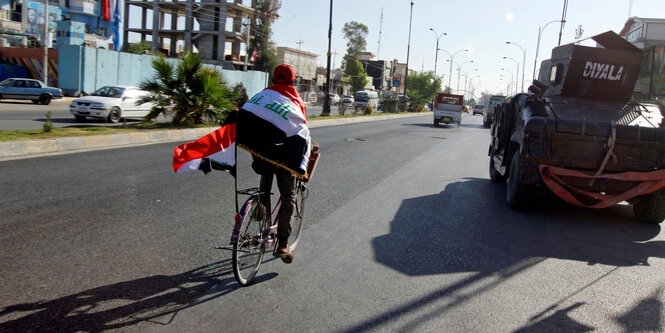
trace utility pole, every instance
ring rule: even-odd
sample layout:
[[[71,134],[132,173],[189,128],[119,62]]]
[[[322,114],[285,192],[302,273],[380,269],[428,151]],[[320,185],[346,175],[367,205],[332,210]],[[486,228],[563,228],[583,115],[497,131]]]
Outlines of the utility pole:
[[[249,47],[250,27],[250,20],[248,16],[248,22],[244,25],[246,25],[246,54],[244,63],[243,67],[243,71],[247,71],[248,62],[250,46]],[[120,0],[115,0],[118,1]]]
[[[411,8],[410,12],[410,16],[409,31],[408,38],[407,57],[404,87],[404,95],[405,101],[406,103],[407,93],[408,73],[409,56],[410,52],[410,40],[411,34],[412,14],[413,6],[414,4],[412,0],[410,3],[410,8]]]
[[[328,88],[330,84],[330,78],[331,56],[331,47],[332,25],[332,18],[333,4],[333,0],[330,0],[329,26],[328,35],[328,45],[327,58],[326,81],[326,88],[324,94],[324,102],[321,115],[324,116],[330,116],[330,106],[329,101],[330,97],[330,93]]]
[[[43,64],[43,81],[46,86],[48,86],[48,45],[49,33],[48,29],[49,21],[49,0],[45,0],[45,22],[44,27],[43,50],[43,55],[44,59]]]
[[[297,65],[296,75],[297,77],[299,73],[302,76],[300,69],[300,57],[301,45],[305,42],[299,39],[298,42],[295,43],[298,44],[298,58]]]

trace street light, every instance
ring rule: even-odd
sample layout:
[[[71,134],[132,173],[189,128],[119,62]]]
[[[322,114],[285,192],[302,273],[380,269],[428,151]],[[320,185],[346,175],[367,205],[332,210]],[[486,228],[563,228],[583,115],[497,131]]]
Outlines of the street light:
[[[449,56],[450,60],[449,75],[449,80],[448,87],[451,88],[452,66],[455,55],[456,55],[461,52],[469,52],[469,50],[467,49],[457,51],[451,55],[452,54],[443,49],[440,50],[446,52]]]
[[[522,83],[521,90],[523,93],[524,89],[523,85],[524,77],[524,70],[525,64],[526,52],[524,48],[523,48],[518,44],[513,42],[507,41],[506,44],[509,44],[517,46],[522,50],[523,56],[522,69],[523,67],[522,76]],[[519,73],[516,73],[516,75],[519,75]]]
[[[503,59],[509,59],[513,61],[515,63],[516,67],[516,73],[519,74],[519,65],[518,61],[510,57],[508,57],[504,56]],[[516,83],[515,91],[519,90],[518,89],[517,82],[518,82],[516,77],[515,83]]]
[[[510,96],[512,93],[512,85],[514,81],[513,80],[513,74],[509,70],[502,68],[500,69],[503,70],[504,70],[510,73],[512,75],[509,78],[509,85],[510,91],[509,89],[508,93]],[[503,76],[502,74],[501,77]]]
[[[478,71],[477,67],[476,69],[474,69],[467,71],[463,71],[465,75],[465,78],[464,91],[468,90],[467,89],[468,72],[477,71]]]
[[[539,51],[539,46],[541,38],[542,31],[550,24],[552,23],[559,22],[565,23],[565,20],[555,20],[549,22],[542,27],[543,28],[539,27],[537,46],[535,54],[534,63],[534,67],[532,80],[535,80],[535,76],[537,60]]]
[[[437,35],[436,31],[432,28],[428,29],[433,32],[435,34],[436,38],[436,44],[435,61],[434,76],[436,79],[437,65],[438,59],[439,43],[440,37],[443,35],[447,35],[445,32],[441,34]]]
[[[462,66],[467,63],[471,63],[475,62],[473,60],[469,60],[459,65],[457,70],[458,70],[457,87],[456,91],[459,93],[459,86],[460,74]],[[452,63],[451,61],[451,65],[452,67]]]

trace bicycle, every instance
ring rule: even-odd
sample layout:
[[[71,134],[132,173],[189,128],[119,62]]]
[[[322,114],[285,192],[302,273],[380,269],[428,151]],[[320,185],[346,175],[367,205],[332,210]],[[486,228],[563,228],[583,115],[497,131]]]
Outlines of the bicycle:
[[[231,237],[231,246],[216,248],[232,251],[232,265],[235,278],[240,285],[246,286],[252,283],[262,263],[265,250],[271,248],[275,252],[277,241],[277,231],[278,223],[277,214],[282,202],[281,196],[269,215],[267,209],[260,199],[261,192],[259,188],[254,187],[237,191],[240,195],[250,195],[235,218],[235,223]],[[298,244],[303,226],[305,201],[310,193],[302,180],[296,180],[296,199],[293,216],[291,222],[291,234],[289,238],[289,248],[292,252]]]

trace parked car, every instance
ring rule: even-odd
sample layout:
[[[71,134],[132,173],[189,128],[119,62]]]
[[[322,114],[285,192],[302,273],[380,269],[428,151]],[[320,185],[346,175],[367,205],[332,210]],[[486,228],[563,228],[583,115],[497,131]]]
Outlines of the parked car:
[[[32,79],[20,78],[8,78],[0,83],[0,99],[17,99],[30,100],[36,104],[48,105],[52,99],[61,99],[63,96],[61,89],[47,86],[40,81]]]
[[[116,123],[122,118],[141,118],[148,114],[154,104],[150,103],[145,103],[138,105],[135,103],[141,98],[149,93],[136,87],[124,86],[104,86],[90,95],[83,97],[74,99],[70,105],[70,111],[78,121],[83,121],[87,117],[102,118],[106,118],[109,122]]]
[[[341,101],[341,99],[339,95],[338,94],[330,93],[329,96],[330,99],[329,100],[330,105],[338,105]],[[325,99],[325,94],[324,97]]]
[[[484,105],[480,104],[476,104],[473,108],[473,110],[472,114],[474,115],[479,114],[483,114]]]
[[[351,95],[344,95],[342,99],[343,103],[348,104],[353,104],[354,102],[354,97]]]

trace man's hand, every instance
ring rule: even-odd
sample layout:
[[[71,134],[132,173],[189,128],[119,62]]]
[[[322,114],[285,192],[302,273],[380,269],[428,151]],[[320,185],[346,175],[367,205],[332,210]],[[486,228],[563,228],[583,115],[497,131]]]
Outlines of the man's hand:
[[[311,142],[312,146],[312,151],[314,152],[318,151],[319,147],[318,143],[314,141]]]

